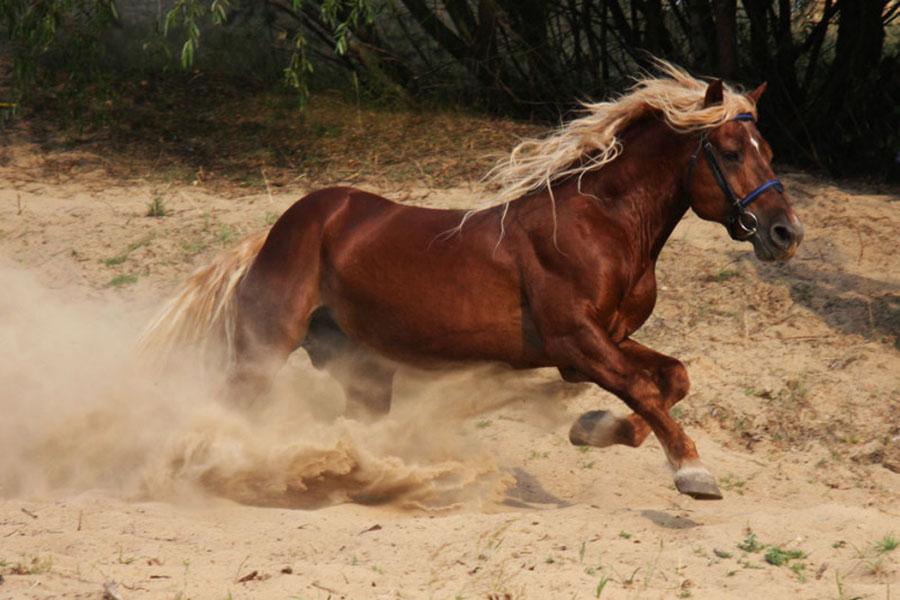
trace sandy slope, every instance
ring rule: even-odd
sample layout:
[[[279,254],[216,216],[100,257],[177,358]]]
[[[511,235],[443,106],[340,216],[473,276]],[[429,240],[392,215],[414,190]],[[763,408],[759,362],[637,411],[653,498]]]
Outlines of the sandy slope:
[[[722,502],[699,503],[675,493],[658,444],[652,439],[644,447],[581,451],[568,445],[564,432],[580,411],[601,406],[623,409],[615,399],[590,387],[562,385],[551,370],[519,374],[488,367],[436,377],[411,371],[401,374],[393,416],[370,428],[340,418],[340,393],[299,356],[282,375],[280,408],[253,423],[224,412],[197,389],[182,397],[176,385],[133,381],[124,360],[131,338],[152,309],[192,269],[245,234],[262,228],[303,192],[300,188],[240,197],[220,197],[200,186],[108,180],[91,161],[75,159],[54,171],[25,146],[0,171],[0,284],[7,299],[0,299],[0,408],[4,417],[0,482],[0,598],[101,598],[104,582],[114,582],[121,598],[594,598],[617,598],[888,598],[900,592],[899,550],[879,554],[873,545],[888,533],[900,538],[900,353],[897,349],[899,271],[897,194],[843,188],[797,174],[785,178],[807,227],[807,239],[797,258],[787,266],[762,265],[715,226],[689,216],[677,229],[661,260],[659,308],[639,337],[651,346],[684,359],[693,378],[693,393],[676,410],[727,493]],[[470,189],[383,192],[407,201],[434,206],[468,206]],[[775,567],[762,559],[772,545],[806,555]],[[151,199],[160,196],[171,213],[160,220],[143,216]],[[751,530],[764,549],[739,550]]]

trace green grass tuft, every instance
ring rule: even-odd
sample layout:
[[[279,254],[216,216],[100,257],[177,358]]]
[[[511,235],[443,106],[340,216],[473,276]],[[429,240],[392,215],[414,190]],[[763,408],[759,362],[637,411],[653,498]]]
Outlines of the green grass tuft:
[[[744,551],[753,553],[761,551],[765,546],[761,543],[760,543],[756,535],[752,531],[748,531],[747,535],[743,541],[737,544],[737,548]]]
[[[121,274],[114,277],[107,283],[105,287],[119,287],[132,284],[137,282],[139,276],[132,274]]]
[[[792,560],[805,558],[806,554],[800,550],[785,550],[777,546],[771,546],[764,556],[764,560],[768,563],[775,566],[781,566]]]
[[[887,534],[883,537],[874,543],[874,550],[878,555],[886,554],[895,550],[900,546],[900,541],[892,534]]]
[[[165,216],[169,213],[165,206],[163,198],[161,196],[157,195],[150,201],[146,215],[147,217],[160,218]]]

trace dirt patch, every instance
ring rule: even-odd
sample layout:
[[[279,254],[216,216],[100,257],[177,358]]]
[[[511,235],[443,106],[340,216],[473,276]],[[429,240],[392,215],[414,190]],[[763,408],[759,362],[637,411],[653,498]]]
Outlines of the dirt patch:
[[[223,412],[210,393],[187,381],[173,388],[135,385],[126,359],[134,332],[190,271],[247,234],[264,228],[317,181],[246,187],[145,176],[112,179],[102,157],[81,149],[47,155],[36,145],[7,145],[0,173],[0,254],[3,258],[0,390],[4,447],[0,512],[0,598],[41,598],[76,594],[101,597],[104,582],[115,580],[123,597],[174,598],[390,597],[485,598],[626,597],[630,598],[881,597],[898,584],[898,518],[900,418],[898,323],[897,193],[844,187],[796,173],[783,177],[808,231],[795,261],[783,266],[761,264],[717,227],[688,216],[675,232],[660,261],[660,304],[639,337],[651,346],[687,362],[693,391],[676,409],[728,496],[720,503],[698,503],[677,495],[654,439],[641,448],[577,449],[567,443],[565,429],[581,411],[603,407],[622,412],[621,402],[589,386],[563,385],[553,371],[518,373],[488,368],[439,376],[403,371],[398,382],[396,412],[372,428],[341,419],[340,391],[297,356],[280,377],[281,402],[255,424]],[[397,200],[431,206],[461,207],[477,204],[478,188],[430,189],[397,180],[362,182]]]

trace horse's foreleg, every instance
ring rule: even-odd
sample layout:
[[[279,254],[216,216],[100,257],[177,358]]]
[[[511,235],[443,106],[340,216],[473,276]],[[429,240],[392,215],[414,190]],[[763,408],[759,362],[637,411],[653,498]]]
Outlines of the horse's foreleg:
[[[570,431],[570,441],[576,445],[589,445],[597,447],[605,447],[616,444],[638,447],[643,443],[651,431],[649,424],[638,414],[634,413],[626,417],[616,417],[608,411],[602,410],[585,412],[573,425]],[[631,358],[654,377],[661,393],[664,409],[669,410],[688,394],[690,383],[685,366],[679,360],[657,352],[627,338],[618,345],[620,350]],[[564,379],[571,381],[571,375],[563,374]]]
[[[696,498],[721,498],[714,479],[700,462],[695,444],[668,412],[667,400],[677,395],[666,389],[668,382],[661,381],[656,370],[648,370],[645,349],[633,342],[614,344],[596,324],[590,323],[570,334],[549,341],[548,347],[562,362],[620,398],[650,427],[660,441],[675,472],[675,483],[678,490]],[[599,423],[605,427],[612,425]]]

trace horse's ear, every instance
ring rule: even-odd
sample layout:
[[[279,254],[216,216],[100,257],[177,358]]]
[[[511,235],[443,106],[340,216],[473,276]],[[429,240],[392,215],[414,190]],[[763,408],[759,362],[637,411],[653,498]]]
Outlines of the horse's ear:
[[[704,107],[705,107],[723,103],[723,82],[721,79],[717,79],[709,84],[704,99]]]
[[[759,100],[765,91],[767,87],[767,82],[763,82],[753,91],[748,93],[747,96],[755,103],[753,104],[758,104]]]

